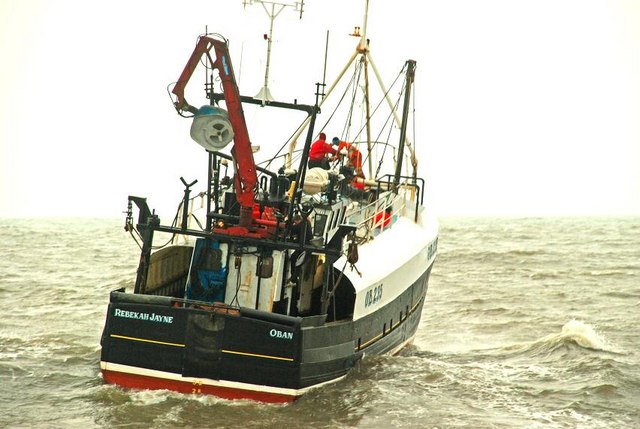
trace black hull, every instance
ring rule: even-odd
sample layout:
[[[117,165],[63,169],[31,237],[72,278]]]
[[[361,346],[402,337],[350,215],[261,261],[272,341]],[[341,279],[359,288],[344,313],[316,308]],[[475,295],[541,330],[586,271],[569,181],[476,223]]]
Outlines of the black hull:
[[[129,294],[119,291],[112,292],[102,339],[101,368],[106,381],[127,387],[168,389],[191,393],[209,393],[232,399],[242,398],[273,402],[290,402],[312,387],[340,379],[365,355],[394,354],[412,340],[418,327],[428,286],[431,266],[398,297],[373,313],[355,321],[325,322],[326,316],[293,317],[247,309],[233,310],[221,307],[186,306],[168,297]]]

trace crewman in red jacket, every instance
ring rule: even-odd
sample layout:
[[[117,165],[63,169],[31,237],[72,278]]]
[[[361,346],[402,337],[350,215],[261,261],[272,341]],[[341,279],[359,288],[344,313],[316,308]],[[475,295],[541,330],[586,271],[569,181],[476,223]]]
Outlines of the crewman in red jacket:
[[[330,167],[329,161],[326,155],[330,154],[335,156],[338,152],[330,144],[326,142],[326,133],[320,133],[318,139],[311,146],[309,154],[308,167],[309,168],[319,167],[328,170]]]
[[[342,150],[343,148],[347,150],[348,161],[348,165],[354,168],[354,172],[356,176],[364,178],[364,174],[362,168],[362,155],[360,151],[352,144],[342,141],[338,137],[334,137],[332,141],[334,145],[338,145],[338,153],[342,154]]]

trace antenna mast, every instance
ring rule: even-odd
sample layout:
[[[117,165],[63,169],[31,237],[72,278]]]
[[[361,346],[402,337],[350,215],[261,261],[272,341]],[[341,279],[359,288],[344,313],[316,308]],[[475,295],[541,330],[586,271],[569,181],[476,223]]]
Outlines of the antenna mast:
[[[245,7],[254,3],[260,3],[269,17],[270,23],[269,33],[264,35],[265,39],[267,42],[267,56],[264,81],[263,86],[255,98],[261,100],[263,105],[267,102],[274,100],[268,87],[271,48],[273,36],[273,30],[275,18],[287,7],[291,7],[300,12],[300,20],[302,16],[304,4],[304,0],[293,2],[295,3],[283,3],[274,1],[258,0],[243,0],[243,4]],[[268,4],[270,8],[267,7]]]

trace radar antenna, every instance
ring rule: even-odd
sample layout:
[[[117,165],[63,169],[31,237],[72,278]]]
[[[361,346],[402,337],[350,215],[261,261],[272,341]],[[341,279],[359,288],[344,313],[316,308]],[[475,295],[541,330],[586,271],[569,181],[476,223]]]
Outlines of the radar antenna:
[[[275,18],[287,7],[291,7],[300,12],[300,20],[302,16],[304,5],[304,0],[286,3],[280,2],[260,0],[243,0],[243,4],[245,7],[254,3],[260,3],[263,7],[270,19],[270,24],[269,33],[264,35],[264,37],[267,42],[267,56],[264,81],[263,86],[255,97],[256,99],[261,100],[263,105],[267,102],[274,101],[272,96],[268,87],[270,61],[272,40],[273,38],[273,31]],[[270,8],[267,7],[268,4]]]

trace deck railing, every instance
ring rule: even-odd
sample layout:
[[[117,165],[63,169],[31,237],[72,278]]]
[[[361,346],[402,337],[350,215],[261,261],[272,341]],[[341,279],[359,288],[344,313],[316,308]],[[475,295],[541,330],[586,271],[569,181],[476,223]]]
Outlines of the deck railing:
[[[345,218],[345,224],[356,226],[356,236],[365,242],[370,240],[386,229],[391,228],[397,220],[399,216],[404,216],[408,215],[408,209],[413,215],[414,205],[409,203],[415,202],[417,195],[413,186],[400,186],[397,192],[387,191],[380,194],[376,200],[348,214]]]

